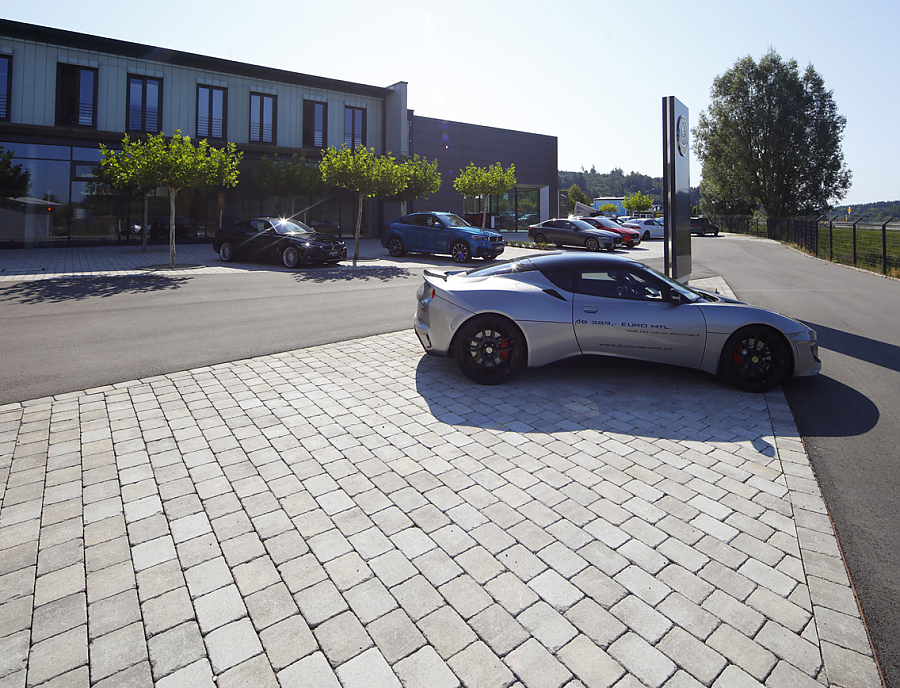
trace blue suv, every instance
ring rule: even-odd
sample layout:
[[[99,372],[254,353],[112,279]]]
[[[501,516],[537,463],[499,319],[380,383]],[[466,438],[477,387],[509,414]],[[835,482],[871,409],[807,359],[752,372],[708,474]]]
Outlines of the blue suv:
[[[469,261],[473,257],[480,257],[489,260],[496,258],[504,251],[504,242],[502,236],[495,232],[474,227],[453,213],[443,212],[420,212],[406,215],[386,225],[381,237],[382,246],[388,249],[391,256],[398,257],[403,255],[408,251],[439,254],[450,254],[455,262],[462,263]]]

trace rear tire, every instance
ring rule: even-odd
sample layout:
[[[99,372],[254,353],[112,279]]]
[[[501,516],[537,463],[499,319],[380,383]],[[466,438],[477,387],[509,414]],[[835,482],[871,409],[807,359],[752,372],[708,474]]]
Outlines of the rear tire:
[[[223,262],[229,262],[234,258],[234,253],[232,245],[228,242],[223,242],[219,249],[219,256]]]
[[[534,236],[534,242],[538,244],[546,244],[547,242],[545,235],[541,233],[536,233]]]
[[[646,229],[642,237],[642,240],[645,241],[649,240],[651,238],[650,231]]]
[[[462,326],[456,336],[454,346],[454,356],[461,371],[470,379],[478,384],[491,385],[500,383],[510,378],[526,365],[526,346],[524,336],[516,325],[502,316],[483,315],[472,318]]]
[[[402,240],[398,237],[394,236],[389,239],[388,244],[388,248],[389,254],[393,257],[402,257],[406,252],[404,248]]]
[[[788,375],[791,367],[791,356],[789,347],[782,335],[768,326],[756,325],[740,328],[728,339],[721,354],[719,370],[723,378],[730,383],[746,391],[761,393],[780,385]]]

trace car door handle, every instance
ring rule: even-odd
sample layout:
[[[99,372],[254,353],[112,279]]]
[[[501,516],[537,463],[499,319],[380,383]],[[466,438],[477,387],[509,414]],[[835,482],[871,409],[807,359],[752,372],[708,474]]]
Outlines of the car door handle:
[[[598,309],[597,307],[593,307],[583,306],[582,308],[584,312],[589,313],[595,313],[599,310]]]

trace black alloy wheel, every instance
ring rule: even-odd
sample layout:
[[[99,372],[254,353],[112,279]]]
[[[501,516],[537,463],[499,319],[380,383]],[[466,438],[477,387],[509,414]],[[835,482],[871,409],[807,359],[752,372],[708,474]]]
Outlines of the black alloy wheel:
[[[454,356],[461,371],[470,379],[479,384],[491,385],[500,383],[510,378],[526,364],[526,349],[524,336],[515,324],[502,316],[477,316],[464,324],[457,335],[454,347]]]
[[[600,245],[597,239],[593,237],[588,237],[585,242],[585,248],[590,251],[595,252],[600,250]]]
[[[782,335],[768,326],[759,325],[744,327],[735,332],[728,340],[722,352],[720,363],[720,372],[727,381],[746,391],[755,392],[765,392],[782,383],[790,371],[790,350]]]
[[[293,269],[300,263],[300,254],[298,249],[293,246],[287,246],[282,253],[282,261],[285,267]]]
[[[458,263],[464,263],[469,261],[471,257],[471,252],[467,244],[462,241],[456,241],[451,246],[451,255],[453,260]]]
[[[645,241],[650,239],[651,238],[650,231],[646,229],[641,239]]]
[[[544,244],[548,243],[544,234],[540,233],[536,233],[533,239],[535,243],[540,244]]]
[[[219,249],[219,256],[223,262],[230,262],[234,256],[234,252],[231,243],[226,241],[222,243]]]
[[[393,257],[402,257],[406,252],[404,248],[402,240],[396,236],[392,236],[388,242],[388,248],[389,254]]]

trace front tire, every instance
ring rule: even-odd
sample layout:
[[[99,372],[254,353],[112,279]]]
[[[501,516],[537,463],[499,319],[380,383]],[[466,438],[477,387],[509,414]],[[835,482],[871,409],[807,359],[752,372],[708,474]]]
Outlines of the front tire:
[[[600,251],[600,245],[597,239],[593,237],[588,237],[585,242],[585,248],[590,251],[595,252]]]
[[[451,246],[451,255],[454,261],[458,263],[464,263],[469,261],[471,257],[471,252],[467,244],[461,241],[456,241]]]
[[[769,390],[782,383],[789,373],[791,365],[790,350],[782,335],[768,326],[745,326],[737,331],[728,339],[723,349],[720,360],[720,372],[726,381],[746,391],[761,393]]]
[[[219,256],[223,262],[229,262],[234,258],[234,253],[233,246],[228,242],[223,242],[219,249]]]
[[[388,248],[389,254],[393,257],[402,257],[406,252],[404,248],[402,240],[398,237],[394,236],[389,239],[388,244]]]
[[[282,252],[282,261],[285,266],[290,269],[296,268],[300,261],[300,254],[297,248],[289,246]]]
[[[478,384],[491,385],[500,383],[510,378],[526,365],[526,348],[524,336],[516,325],[507,319],[500,316],[481,315],[473,318],[462,326],[457,335],[454,347],[454,356],[461,371],[470,379]]]

